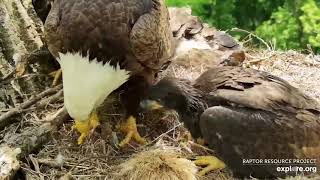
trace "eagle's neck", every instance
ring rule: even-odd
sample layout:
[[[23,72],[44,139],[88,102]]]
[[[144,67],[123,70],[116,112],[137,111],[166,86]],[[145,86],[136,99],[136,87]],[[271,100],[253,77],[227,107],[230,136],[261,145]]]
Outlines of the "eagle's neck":
[[[203,99],[198,97],[200,96],[196,96],[188,95],[187,98],[186,104],[183,111],[183,109],[178,110],[180,111],[178,112],[184,122],[184,123],[187,128],[191,133],[192,137],[197,138],[202,137],[201,131],[200,128],[200,117],[206,108],[206,103],[201,100]]]
[[[185,125],[190,132],[193,137],[196,138],[202,137],[200,127],[200,116],[204,111],[207,107],[207,103],[203,100],[202,96],[202,92],[195,88],[189,83],[185,83],[184,81],[180,81],[179,84],[178,90],[178,94],[176,98],[177,102],[177,106],[175,108],[183,121]]]
[[[91,112],[97,108],[105,99],[110,93],[119,87],[128,80],[129,76],[129,72],[120,68],[119,66],[116,67],[112,66],[108,63],[104,64],[101,62],[97,62],[96,59],[89,61],[89,56],[83,56],[78,53],[68,53],[64,54],[60,53],[59,55],[60,57],[59,62],[62,70],[63,82],[64,95],[65,105],[71,117],[78,120],[86,120],[90,116]]]

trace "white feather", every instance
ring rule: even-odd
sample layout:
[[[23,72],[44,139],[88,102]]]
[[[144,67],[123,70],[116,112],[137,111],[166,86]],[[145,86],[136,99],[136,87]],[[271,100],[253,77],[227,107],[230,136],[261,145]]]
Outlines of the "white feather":
[[[117,64],[116,68],[107,63],[104,66],[102,62],[97,62],[96,59],[90,61],[88,56],[84,57],[79,53],[67,53],[65,54],[59,53],[60,59],[58,60],[60,64],[62,71],[63,82],[64,96],[64,102],[70,116],[75,119],[80,120],[87,120],[93,110],[97,108],[105,99],[110,93],[119,87],[128,80],[129,76],[129,72],[123,69],[122,70]]]

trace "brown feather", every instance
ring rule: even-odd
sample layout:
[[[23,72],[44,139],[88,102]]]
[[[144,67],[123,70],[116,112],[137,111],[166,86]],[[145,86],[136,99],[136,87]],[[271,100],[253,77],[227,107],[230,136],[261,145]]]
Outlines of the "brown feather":
[[[224,99],[228,103],[233,103],[242,106],[269,111],[278,110],[280,109],[286,111],[292,112],[301,109],[313,109],[319,111],[320,107],[316,101],[285,81],[270,74],[252,69],[247,69],[239,67],[233,67],[225,66],[227,67],[214,68],[207,71],[198,78],[194,84],[194,87],[201,90],[206,94],[210,94],[209,98],[214,102],[214,98]]]

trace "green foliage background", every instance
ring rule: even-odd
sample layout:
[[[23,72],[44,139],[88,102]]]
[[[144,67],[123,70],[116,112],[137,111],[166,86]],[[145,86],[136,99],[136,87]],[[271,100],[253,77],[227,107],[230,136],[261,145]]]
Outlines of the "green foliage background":
[[[293,49],[302,50],[307,49],[308,43],[312,47],[314,51],[320,53],[320,0],[165,0],[169,6],[179,6],[177,7],[187,6],[191,7],[194,15],[200,16],[204,21],[218,28],[218,29],[227,30],[236,27],[254,32],[262,38],[275,44],[277,48],[285,50],[288,49]]]

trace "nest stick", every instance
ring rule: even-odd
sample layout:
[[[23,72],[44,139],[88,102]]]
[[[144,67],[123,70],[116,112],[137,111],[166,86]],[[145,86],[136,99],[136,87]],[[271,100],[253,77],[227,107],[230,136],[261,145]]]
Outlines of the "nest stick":
[[[52,116],[48,119],[46,123],[42,124],[41,126],[31,127],[25,128],[21,133],[13,134],[4,137],[4,142],[3,144],[8,146],[12,148],[20,148],[21,152],[18,156],[18,159],[22,159],[22,158],[27,156],[31,153],[36,151],[40,148],[52,138],[51,134],[58,129],[58,127],[62,125],[63,122],[67,120],[69,116],[65,108],[64,107],[59,110]]]
[[[57,86],[52,88],[50,88],[44,91],[38,95],[34,97],[23,103],[17,107],[12,109],[0,116],[0,129],[2,129],[9,124],[13,123],[15,120],[11,118],[11,117],[20,113],[25,109],[28,108],[44,98],[44,97],[57,93],[62,87],[62,85]]]

